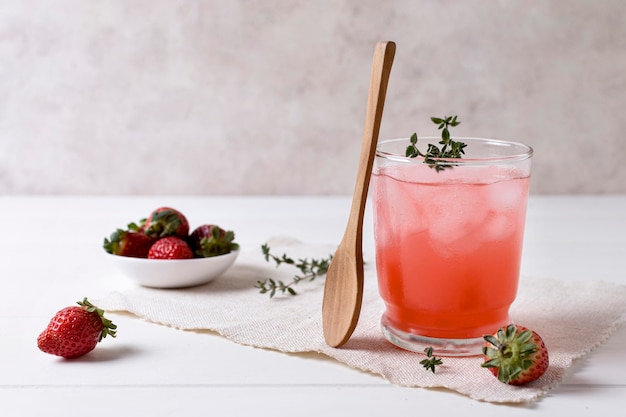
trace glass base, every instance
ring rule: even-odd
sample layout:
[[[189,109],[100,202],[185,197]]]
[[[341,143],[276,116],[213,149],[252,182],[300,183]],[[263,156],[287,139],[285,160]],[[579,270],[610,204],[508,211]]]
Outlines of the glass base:
[[[381,325],[383,334],[388,341],[397,346],[403,349],[415,352],[424,353],[425,349],[432,347],[434,355],[445,356],[452,356],[461,357],[483,355],[482,349],[485,344],[485,340],[481,337],[480,338],[460,339],[452,339],[436,338],[411,334],[395,329],[388,325],[383,318]]]

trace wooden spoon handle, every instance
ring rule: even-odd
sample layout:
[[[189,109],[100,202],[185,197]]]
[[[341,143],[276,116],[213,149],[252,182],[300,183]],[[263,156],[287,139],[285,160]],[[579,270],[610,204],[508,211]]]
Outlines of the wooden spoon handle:
[[[395,43],[390,41],[378,42],[374,52],[369,92],[361,151],[351,209],[347,227],[347,232],[343,239],[357,239],[351,244],[356,244],[360,249],[362,238],[362,228],[367,196],[379,134],[387,88],[396,48]],[[356,229],[357,233],[353,233]]]

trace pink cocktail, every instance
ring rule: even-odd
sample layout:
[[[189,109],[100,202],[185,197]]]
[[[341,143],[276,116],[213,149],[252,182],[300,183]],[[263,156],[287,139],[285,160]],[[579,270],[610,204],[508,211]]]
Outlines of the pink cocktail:
[[[479,355],[484,336],[509,323],[509,308],[516,296],[519,277],[532,151],[528,146],[516,143],[479,139],[461,138],[467,145],[463,159],[447,160],[445,169],[437,171],[420,159],[403,157],[408,139],[386,141],[379,143],[372,179],[375,226],[376,257],[379,291],[386,307],[382,322],[384,335],[393,343],[406,349],[422,352],[425,347],[432,346],[436,353],[444,355]]]

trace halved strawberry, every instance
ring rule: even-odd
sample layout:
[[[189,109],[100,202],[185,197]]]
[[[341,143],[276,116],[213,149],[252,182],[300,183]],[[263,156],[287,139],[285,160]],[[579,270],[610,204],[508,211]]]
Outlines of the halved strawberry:
[[[160,207],[152,212],[146,220],[145,224],[143,227],[147,236],[154,239],[170,236],[176,236],[185,239],[189,233],[189,224],[185,216],[178,210],[168,207]]]
[[[518,326],[511,324],[505,328],[501,328],[493,335],[483,336],[487,343],[483,350],[485,361],[482,366],[487,368],[502,382],[512,385],[522,385],[534,381],[543,375],[549,366],[549,358],[546,346],[539,334],[523,326]]]
[[[190,259],[194,257],[193,252],[186,241],[174,236],[170,236],[160,239],[155,242],[150,249],[147,257],[150,259]]]
[[[103,247],[107,252],[115,255],[140,258],[144,258],[148,256],[148,252],[154,241],[148,237],[141,231],[127,230],[118,229],[110,235],[109,239],[105,238],[103,243]]]
[[[233,231],[226,231],[216,225],[204,224],[193,230],[188,239],[190,246],[197,257],[208,257],[221,255],[229,253],[234,250],[238,249],[239,245],[234,242],[235,235]]]

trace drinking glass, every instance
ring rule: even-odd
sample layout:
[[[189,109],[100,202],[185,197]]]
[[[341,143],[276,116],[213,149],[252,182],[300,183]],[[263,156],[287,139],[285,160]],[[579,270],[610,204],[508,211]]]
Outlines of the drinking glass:
[[[468,356],[482,354],[483,337],[510,323],[509,309],[516,296],[518,285],[533,148],[520,143],[478,138],[453,138],[467,144],[463,158],[438,159],[439,169],[425,162],[423,157],[409,158],[404,156],[410,139],[395,139],[382,141],[378,144],[372,175],[372,188],[377,271],[379,292],[385,304],[385,311],[381,321],[383,333],[390,342],[407,350],[422,352],[430,346],[436,354],[447,356]],[[438,138],[420,138],[420,143],[438,143]]]

